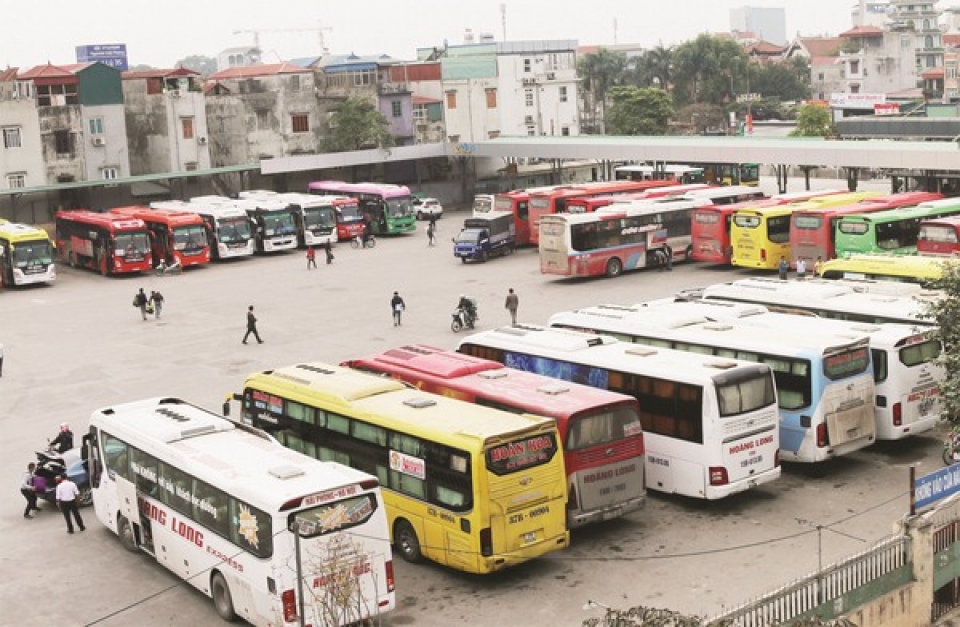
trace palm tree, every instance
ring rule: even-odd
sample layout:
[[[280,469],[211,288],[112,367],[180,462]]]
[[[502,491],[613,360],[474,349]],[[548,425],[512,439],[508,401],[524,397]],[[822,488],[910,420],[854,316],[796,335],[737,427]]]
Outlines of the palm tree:
[[[668,92],[670,91],[671,83],[673,76],[674,50],[672,47],[664,47],[662,43],[649,50],[643,55],[645,70],[648,75],[653,78],[660,88]]]
[[[605,111],[605,102],[607,93],[611,87],[622,83],[627,64],[626,56],[622,53],[614,52],[601,47],[597,52],[585,55],[578,63],[578,72],[587,105],[586,109],[590,111],[591,117],[595,125],[597,121],[597,111],[599,110],[600,133],[604,133],[603,122]]]

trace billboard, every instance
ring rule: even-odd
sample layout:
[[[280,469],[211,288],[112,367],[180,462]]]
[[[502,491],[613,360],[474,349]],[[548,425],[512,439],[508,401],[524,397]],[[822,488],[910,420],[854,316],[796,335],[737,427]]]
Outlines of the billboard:
[[[76,58],[78,63],[99,62],[122,71],[128,71],[127,49],[126,44],[95,44],[93,45],[86,45],[76,46]]]

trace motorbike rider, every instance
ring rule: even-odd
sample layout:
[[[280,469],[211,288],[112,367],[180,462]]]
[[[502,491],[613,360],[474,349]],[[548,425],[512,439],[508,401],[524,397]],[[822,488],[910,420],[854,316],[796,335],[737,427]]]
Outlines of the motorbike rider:
[[[465,296],[463,293],[459,297],[458,308],[464,313],[465,321],[468,325],[472,325],[477,320],[477,311],[473,301]]]
[[[369,241],[372,236],[372,222],[369,214],[364,212],[362,224],[361,246],[366,247]]]
[[[73,443],[74,439],[73,433],[69,428],[68,423],[61,423],[59,432],[55,438],[49,444],[50,448],[62,454],[74,447]]]

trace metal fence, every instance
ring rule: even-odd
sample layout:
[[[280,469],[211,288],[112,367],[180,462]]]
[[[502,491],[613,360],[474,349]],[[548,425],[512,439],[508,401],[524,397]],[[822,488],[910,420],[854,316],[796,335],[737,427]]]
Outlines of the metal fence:
[[[862,552],[757,599],[730,610],[713,620],[738,627],[764,627],[777,622],[783,623],[815,615],[828,619],[839,616],[855,607],[878,597],[908,582],[913,578],[909,536],[893,536]]]

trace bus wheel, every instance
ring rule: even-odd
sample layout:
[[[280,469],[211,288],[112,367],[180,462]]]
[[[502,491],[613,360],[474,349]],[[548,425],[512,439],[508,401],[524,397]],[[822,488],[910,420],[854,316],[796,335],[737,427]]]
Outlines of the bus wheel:
[[[396,522],[394,535],[396,548],[398,549],[405,560],[411,563],[421,562],[422,556],[420,544],[415,531],[407,520],[400,520]]]
[[[622,262],[617,258],[615,257],[610,259],[607,263],[606,268],[606,276],[611,277],[616,277],[622,274],[623,269]]]
[[[138,552],[138,546],[136,536],[132,525],[129,520],[122,516],[118,516],[117,522],[119,539],[124,548],[131,552]]]
[[[230,622],[235,621],[237,617],[232,600],[228,585],[220,572],[216,572],[212,575],[211,586],[211,593],[216,612],[223,621]]]

